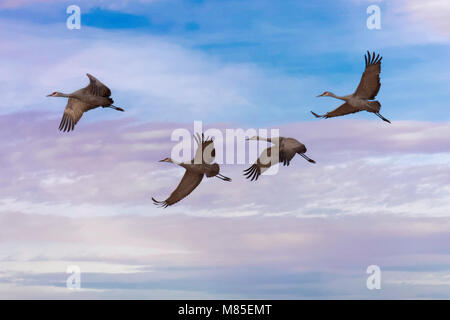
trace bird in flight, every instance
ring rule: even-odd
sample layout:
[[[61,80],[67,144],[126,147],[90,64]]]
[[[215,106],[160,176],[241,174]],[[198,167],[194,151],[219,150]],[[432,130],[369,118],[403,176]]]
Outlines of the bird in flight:
[[[49,97],[62,97],[69,98],[59,127],[59,130],[64,132],[74,130],[75,126],[85,112],[98,107],[109,108],[124,112],[124,109],[117,107],[113,105],[114,101],[111,97],[111,92],[109,88],[93,76],[88,73],[87,76],[90,81],[89,85],[70,94],[66,94],[58,92],[54,92],[46,96]]]
[[[264,138],[256,136],[246,140],[263,140],[272,143],[274,146],[265,149],[255,163],[250,167],[244,171],[244,176],[252,181],[256,181],[262,173],[269,169],[273,165],[277,163],[282,163],[286,166],[289,166],[290,162],[297,153],[309,162],[314,163],[316,162],[305,155],[307,150],[304,144],[293,138],[278,137],[276,138]]]
[[[374,100],[380,89],[380,78],[379,76],[381,68],[381,63],[382,57],[378,54],[376,57],[374,51],[372,56],[368,50],[365,56],[365,70],[362,76],[359,84],[355,92],[352,94],[344,96],[338,96],[328,91],[326,91],[317,97],[326,96],[333,97],[345,101],[343,104],[334,110],[323,115],[319,115],[311,111],[314,116],[318,118],[328,118],[340,116],[358,112],[364,110],[373,113],[386,122],[391,123],[388,119],[384,118],[379,112],[381,107],[380,101]]]
[[[219,165],[216,163],[211,163],[214,161],[215,155],[214,143],[212,139],[208,138],[205,139],[203,133],[201,137],[198,133],[197,136],[194,136],[198,146],[194,159],[188,162],[178,162],[170,158],[165,158],[159,162],[167,162],[176,164],[186,169],[185,173],[178,186],[165,201],[158,201],[152,197],[152,199],[155,205],[165,208],[174,204],[186,197],[200,184],[204,176],[208,177],[216,177],[225,181],[231,181],[231,179],[219,173],[220,169]]]

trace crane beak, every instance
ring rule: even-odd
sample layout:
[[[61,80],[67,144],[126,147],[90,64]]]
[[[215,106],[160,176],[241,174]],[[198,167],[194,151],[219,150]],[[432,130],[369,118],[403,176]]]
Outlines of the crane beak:
[[[321,94],[316,97],[319,97],[324,96],[324,94]]]
[[[52,96],[52,94],[48,94],[48,95],[45,96],[48,97]]]

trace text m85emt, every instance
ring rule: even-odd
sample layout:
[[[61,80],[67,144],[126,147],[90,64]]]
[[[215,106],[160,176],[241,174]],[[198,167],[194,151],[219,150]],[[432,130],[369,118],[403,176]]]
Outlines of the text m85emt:
[[[262,315],[266,314],[269,315],[270,313],[270,309],[273,305],[223,305],[222,308],[222,315],[231,314],[238,315],[236,314],[246,315],[244,314],[253,315]]]

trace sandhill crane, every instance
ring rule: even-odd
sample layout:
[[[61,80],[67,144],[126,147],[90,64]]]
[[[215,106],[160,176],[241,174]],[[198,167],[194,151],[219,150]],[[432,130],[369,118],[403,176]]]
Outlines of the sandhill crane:
[[[255,163],[243,172],[247,179],[255,180],[256,181],[261,174],[275,164],[279,162],[289,166],[290,162],[295,155],[298,154],[311,163],[315,163],[316,162],[304,154],[307,150],[304,144],[293,138],[278,137],[276,138],[264,138],[256,136],[246,140],[263,140],[275,144],[271,147],[265,149]],[[276,154],[278,151],[278,157]]]
[[[69,98],[59,127],[59,130],[66,132],[73,130],[78,121],[82,117],[83,113],[101,106],[104,108],[108,107],[123,112],[123,109],[112,105],[115,102],[110,98],[111,94],[110,89],[93,76],[88,73],[87,75],[90,81],[89,85],[70,94],[66,94],[58,92],[54,92],[46,96],[49,97],[62,97]]]
[[[371,57],[370,51],[367,51],[367,55],[365,55],[365,70],[362,76],[359,84],[355,92],[352,94],[344,96],[338,96],[328,91],[326,91],[317,97],[328,96],[345,101],[346,102],[334,110],[323,115],[319,115],[311,111],[314,116],[318,118],[326,118],[335,117],[358,112],[363,110],[374,113],[384,121],[391,123],[388,119],[384,118],[379,112],[381,107],[380,101],[369,101],[374,99],[379,91],[380,87],[380,78],[379,76],[381,68],[381,63],[382,57],[378,54],[375,58],[375,51]]]
[[[194,159],[184,163],[175,161],[170,158],[166,158],[158,162],[168,162],[176,164],[186,169],[186,171],[182,179],[177,187],[165,201],[158,201],[152,197],[152,199],[155,205],[165,208],[181,200],[187,196],[199,185],[202,180],[204,175],[207,177],[216,177],[226,181],[231,181],[231,179],[219,173],[220,169],[219,165],[216,163],[212,163],[215,156],[215,152],[213,140],[208,138],[204,140],[204,136],[202,133],[201,139],[199,135],[195,137],[198,147]]]

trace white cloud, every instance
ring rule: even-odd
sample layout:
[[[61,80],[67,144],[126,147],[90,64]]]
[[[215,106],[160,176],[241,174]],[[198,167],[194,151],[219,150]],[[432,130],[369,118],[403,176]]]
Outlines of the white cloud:
[[[420,25],[427,25],[446,37],[450,40],[450,2],[446,0],[430,0],[426,1],[416,0],[404,0],[398,2],[397,11],[403,13],[407,13],[410,17],[412,23]]]
[[[450,286],[450,274],[447,272],[390,272],[386,275],[390,278],[384,281],[388,284],[394,284],[404,286],[408,285],[419,286]]]
[[[72,92],[88,84],[87,72],[93,74],[111,88],[116,105],[124,108],[126,112],[121,114],[107,110],[92,110],[81,119],[82,124],[99,118],[108,119],[122,117],[133,117],[137,119],[152,119],[156,121],[178,121],[240,119],[244,113],[262,117],[279,114],[275,110],[277,105],[285,106],[287,97],[300,101],[301,93],[319,81],[313,76],[302,80],[271,70],[262,69],[252,64],[225,62],[201,51],[184,47],[164,38],[126,32],[112,32],[86,27],[78,33],[68,33],[53,26],[41,26],[22,24],[12,27],[10,22],[2,22],[0,28],[4,48],[13,48],[13,52],[0,48],[0,66],[8,80],[1,83],[0,92],[3,97],[0,112],[10,112],[14,110],[31,110],[62,111],[66,103],[65,99],[47,98],[47,94],[54,91]],[[266,109],[266,115],[258,114],[261,107]],[[30,56],[29,52],[41,52]]]

